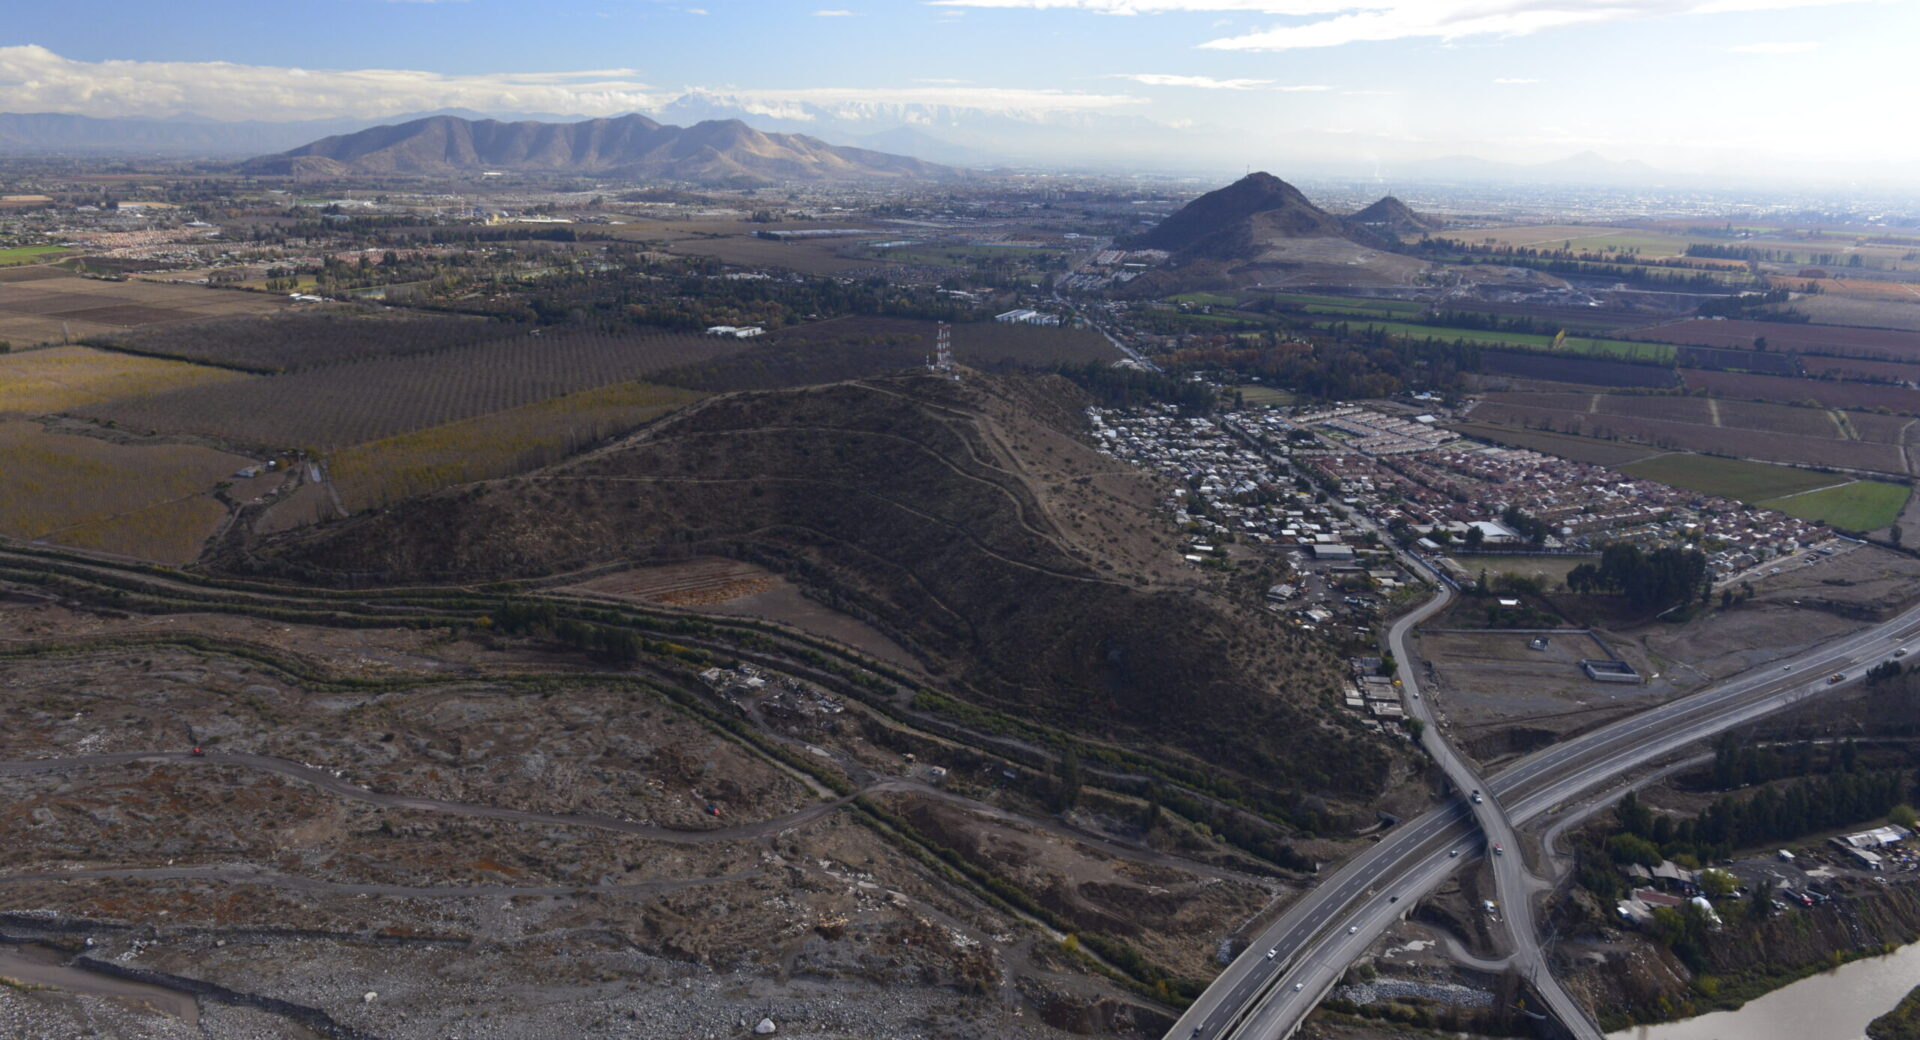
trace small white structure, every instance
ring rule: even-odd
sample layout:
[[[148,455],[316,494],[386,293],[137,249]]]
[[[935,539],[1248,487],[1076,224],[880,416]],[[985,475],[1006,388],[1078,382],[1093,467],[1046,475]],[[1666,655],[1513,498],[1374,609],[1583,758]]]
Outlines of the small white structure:
[[[1046,326],[1056,326],[1060,324],[1060,317],[1026,308],[1020,308],[996,315],[994,321],[1004,323],[1015,323]]]
[[[738,326],[719,325],[710,327],[705,330],[706,335],[721,336],[727,336],[740,339],[744,339],[759,336],[764,333],[764,328],[757,326]]]

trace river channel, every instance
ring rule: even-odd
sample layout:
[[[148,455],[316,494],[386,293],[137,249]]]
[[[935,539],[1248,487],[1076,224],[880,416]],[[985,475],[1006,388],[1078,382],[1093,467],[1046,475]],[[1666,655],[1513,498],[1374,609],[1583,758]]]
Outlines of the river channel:
[[[1911,944],[1890,955],[1851,962],[1832,971],[1806,978],[1758,998],[1733,1011],[1717,1012],[1671,1023],[1643,1026],[1608,1034],[1608,1040],[1864,1040],[1866,1025],[1891,1009],[1920,982],[1920,944]]]

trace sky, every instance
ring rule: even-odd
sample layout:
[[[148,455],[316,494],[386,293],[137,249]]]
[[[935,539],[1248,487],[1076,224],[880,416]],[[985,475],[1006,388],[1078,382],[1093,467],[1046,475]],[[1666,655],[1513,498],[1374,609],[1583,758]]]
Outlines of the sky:
[[[1879,179],[1920,171],[1920,136],[1909,132],[1911,100],[1920,94],[1920,0],[696,0],[312,0],[302,5],[239,0],[174,0],[161,16],[149,0],[17,4],[0,25],[0,111],[276,120],[391,116],[445,108],[599,116],[660,109],[690,95],[794,128],[816,125],[829,140],[916,122],[939,134],[966,123],[976,147],[1014,124],[1074,126],[1059,136],[1063,162],[1106,147],[1115,156],[1176,147],[1217,165],[1382,164],[1465,154],[1505,162],[1543,162],[1586,151],[1690,174],[1821,169]]]

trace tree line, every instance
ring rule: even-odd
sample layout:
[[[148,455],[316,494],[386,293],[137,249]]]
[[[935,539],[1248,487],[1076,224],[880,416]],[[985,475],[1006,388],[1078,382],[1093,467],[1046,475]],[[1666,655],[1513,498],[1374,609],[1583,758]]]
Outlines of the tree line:
[[[1697,595],[1703,598],[1710,593],[1706,557],[1696,549],[1664,546],[1649,553],[1630,543],[1614,542],[1604,546],[1599,564],[1584,563],[1572,569],[1566,579],[1568,588],[1575,593],[1607,593],[1623,596],[1635,609],[1644,610],[1669,607],[1687,602]]]

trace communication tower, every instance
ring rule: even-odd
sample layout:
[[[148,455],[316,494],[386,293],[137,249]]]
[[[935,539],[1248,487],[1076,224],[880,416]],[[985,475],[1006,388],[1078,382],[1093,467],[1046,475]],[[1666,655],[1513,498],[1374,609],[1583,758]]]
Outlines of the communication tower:
[[[949,323],[941,322],[938,327],[934,356],[929,366],[929,370],[958,379],[954,366],[951,349],[951,333]]]

